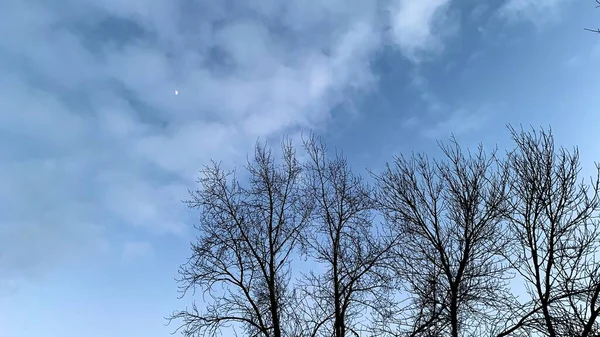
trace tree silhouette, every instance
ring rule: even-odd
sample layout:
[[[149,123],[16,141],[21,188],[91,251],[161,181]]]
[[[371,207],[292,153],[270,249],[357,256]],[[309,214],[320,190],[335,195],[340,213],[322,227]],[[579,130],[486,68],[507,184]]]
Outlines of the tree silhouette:
[[[205,294],[206,307],[202,311],[194,304],[191,310],[174,312],[170,318],[183,321],[179,329],[185,336],[214,335],[223,327],[233,324],[242,325],[248,336],[280,337],[288,335],[285,328],[287,322],[283,314],[288,310],[294,310],[290,306],[289,273],[293,250],[297,247],[300,233],[308,218],[309,211],[302,207],[299,180],[301,169],[291,143],[287,142],[282,145],[282,159],[279,163],[274,159],[270,150],[257,144],[253,161],[249,161],[246,168],[249,179],[249,186],[243,186],[236,178],[234,172],[225,173],[216,163],[204,169],[199,180],[200,188],[192,193],[188,205],[201,211],[197,242],[192,244],[192,257],[180,268],[182,297],[189,290],[202,289]]]
[[[172,313],[170,320],[180,321],[179,329],[185,337],[218,335],[225,326],[242,327],[245,336],[284,337],[390,336],[399,337],[470,336],[503,337],[513,336],[584,337],[600,336],[600,261],[596,260],[600,246],[600,166],[596,166],[595,177],[588,182],[580,179],[579,151],[556,148],[551,131],[518,131],[508,126],[515,147],[501,158],[480,148],[473,152],[463,150],[453,137],[448,145],[440,143],[442,159],[430,159],[424,154],[400,155],[380,173],[371,173],[375,183],[371,185],[352,170],[342,153],[330,154],[320,139],[312,135],[302,143],[307,156],[300,162],[290,141],[282,143],[282,159],[276,160],[268,148],[257,143],[253,159],[247,163],[243,182],[214,162],[202,171],[198,190],[192,192],[188,205],[200,211],[197,240],[193,242],[191,258],[181,266],[179,283],[182,296],[199,288],[204,294],[203,305]],[[306,273],[292,264],[294,257],[302,257],[313,263]],[[523,286],[527,297],[518,296],[515,286]]]
[[[598,175],[600,171],[597,166],[597,176],[588,184],[579,179],[580,168],[578,149],[570,152],[563,148],[556,149],[551,131],[530,132],[518,131],[510,127],[511,134],[517,148],[509,154],[507,166],[510,171],[511,211],[509,224],[516,243],[508,256],[512,259],[512,264],[526,282],[527,290],[532,299],[532,307],[539,308],[535,329],[549,336],[591,336],[592,331],[597,331],[597,318],[600,313],[600,264],[596,259],[596,253],[599,247],[598,211],[600,206]]]
[[[393,165],[388,165],[384,173],[376,176],[379,189],[377,197],[379,205],[391,227],[402,234],[397,249],[397,274],[406,282],[405,287],[411,304],[403,309],[409,314],[398,321],[399,330],[395,332],[388,330],[388,334],[417,336],[446,335],[453,336],[480,335],[482,327],[493,322],[496,313],[506,310],[512,299],[506,287],[506,281],[509,277],[508,265],[504,262],[502,252],[508,241],[500,224],[508,216],[507,189],[508,174],[496,167],[493,155],[487,156],[482,147],[474,154],[463,152],[454,139],[449,147],[440,143],[445,161],[430,160],[424,155],[414,155],[410,158],[397,156]]]
[[[343,337],[349,334],[360,335],[356,320],[377,304],[377,298],[382,296],[390,283],[388,269],[388,253],[391,247],[391,240],[375,230],[373,215],[374,207],[372,196],[372,190],[360,176],[354,174],[343,156],[338,153],[330,159],[322,142],[315,135],[304,141],[304,146],[309,158],[305,166],[305,198],[312,200],[314,207],[310,226],[307,226],[303,236],[307,253],[311,259],[324,267],[325,273],[316,273],[312,271],[306,275],[302,283],[302,295],[311,300],[304,305],[313,305],[311,317],[312,326],[308,326],[312,336],[326,336]]]

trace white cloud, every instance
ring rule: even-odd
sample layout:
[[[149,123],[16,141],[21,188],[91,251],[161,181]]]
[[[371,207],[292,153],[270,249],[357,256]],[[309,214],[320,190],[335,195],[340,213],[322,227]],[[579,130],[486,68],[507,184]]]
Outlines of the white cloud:
[[[74,250],[95,251],[96,243],[112,239],[106,236],[127,225],[129,230],[182,234],[187,213],[181,202],[197,171],[209,158],[228,159],[242,157],[258,136],[266,138],[303,127],[325,127],[333,107],[351,100],[355,93],[371,89],[377,79],[371,68],[371,61],[383,41],[384,18],[375,2],[357,0],[295,1],[262,0],[259,7],[250,8],[247,1],[219,2],[180,2],[167,0],[133,1],[100,0],[95,2],[67,0],[56,6],[46,2],[11,0],[0,16],[0,141],[11,146],[0,148],[0,172],[10,180],[0,188],[0,201],[7,209],[0,214],[0,254],[0,272],[27,275],[30,271],[49,269]],[[436,27],[445,21],[447,0],[396,2],[392,15],[395,41],[406,55],[412,57],[441,48],[441,36]],[[175,87],[181,94],[172,95]]]
[[[391,23],[391,32],[393,41],[399,46],[404,54],[410,59],[414,61],[418,61],[424,52],[432,52],[440,51],[443,47],[443,38],[454,33],[457,28],[457,21],[452,19],[449,13],[449,8],[450,0],[394,0],[390,7]]]
[[[122,252],[122,260],[128,263],[142,258],[146,258],[152,255],[154,250],[152,245],[148,242],[144,241],[129,241],[124,244]]]
[[[0,215],[4,235],[0,235],[0,270],[24,274],[51,267],[74,249],[86,250],[92,242],[105,239],[104,231],[92,229],[107,227],[112,231],[123,225],[156,233],[182,233],[187,212],[181,202],[197,171],[209,158],[226,159],[244,154],[258,136],[270,137],[294,128],[320,125],[328,119],[330,107],[347,99],[345,92],[349,87],[366,88],[373,82],[369,61],[378,44],[377,33],[374,29],[376,6],[354,1],[341,3],[332,1],[311,5],[299,0],[284,6],[273,0],[248,15],[248,9],[228,13],[218,4],[203,3],[201,8],[184,8],[178,1],[156,0],[144,4],[107,0],[92,2],[65,1],[60,8],[41,2],[26,3],[15,0],[0,15],[0,71],[5,75],[0,80],[0,125],[3,143],[12,145],[0,151],[1,175],[12,179],[0,189],[0,200],[9,210]],[[290,35],[282,36],[279,29],[272,27],[282,17]],[[30,246],[36,244],[41,249],[38,255]],[[233,7],[243,8],[247,4],[241,1]],[[180,95],[174,97],[172,88],[178,88]]]

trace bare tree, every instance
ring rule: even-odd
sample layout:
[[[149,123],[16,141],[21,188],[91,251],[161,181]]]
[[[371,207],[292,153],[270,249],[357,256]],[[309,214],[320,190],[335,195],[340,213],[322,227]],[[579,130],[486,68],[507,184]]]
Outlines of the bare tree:
[[[600,261],[596,261],[600,242],[598,217],[600,208],[600,165],[589,183],[579,179],[580,167],[578,151],[556,150],[551,132],[518,132],[509,126],[516,147],[502,160],[480,148],[474,153],[463,151],[453,138],[450,145],[440,144],[444,160],[430,160],[426,155],[400,156],[380,174],[372,174],[376,182],[375,190],[351,170],[344,156],[338,153],[330,157],[321,141],[313,136],[303,142],[308,161],[299,164],[290,141],[282,144],[282,159],[276,160],[269,149],[258,144],[244,174],[247,183],[239,182],[234,172],[224,172],[216,162],[201,171],[200,188],[190,193],[188,206],[200,210],[197,239],[192,245],[191,257],[180,269],[179,285],[182,297],[199,289],[204,293],[203,304],[173,313],[169,319],[181,322],[177,330],[188,336],[217,336],[225,326],[241,327],[247,336],[280,337],[342,337],[366,335],[366,330],[377,336],[429,337],[440,336],[566,336],[591,337],[600,335]],[[296,284],[291,284],[293,254],[298,247],[316,266]],[[507,287],[516,272],[530,297],[523,303]],[[384,216],[384,227],[375,224],[376,209]]]
[[[243,185],[237,180],[234,172],[225,173],[216,163],[204,169],[199,180],[200,189],[191,193],[191,200],[187,201],[189,206],[200,210],[200,219],[197,242],[192,244],[192,256],[180,269],[180,288],[183,296],[191,290],[201,289],[204,293],[205,308],[201,310],[194,304],[191,309],[173,313],[170,319],[182,320],[179,330],[186,336],[213,336],[219,334],[222,327],[241,325],[249,336],[279,337],[286,336],[287,312],[290,308],[289,272],[292,253],[297,246],[300,233],[307,220],[310,210],[301,205],[301,189],[299,185],[301,166],[297,160],[291,143],[284,141],[282,159],[276,162],[270,150],[257,144],[254,157],[246,166],[250,183]]]
[[[361,177],[353,173],[344,156],[339,153],[329,159],[325,146],[318,137],[312,136],[303,142],[309,158],[305,168],[305,190],[306,196],[314,206],[311,225],[307,227],[303,236],[308,255],[323,269],[323,273],[313,271],[305,275],[303,293],[306,299],[303,305],[310,310],[308,317],[311,324],[308,330],[311,336],[325,336],[344,337],[351,334],[357,336],[360,332],[358,320],[378,303],[378,297],[382,296],[390,282],[388,270],[388,253],[391,247],[391,239],[377,231],[374,222],[374,205],[371,188]]]
[[[507,200],[507,173],[498,166],[494,154],[488,156],[481,147],[475,154],[464,153],[453,138],[450,146],[439,144],[446,159],[442,161],[430,160],[424,155],[414,155],[408,159],[402,156],[397,157],[393,165],[388,165],[385,172],[375,176],[378,185],[377,202],[391,228],[402,234],[397,246],[397,274],[403,279],[409,305],[397,308],[397,313],[389,312],[384,319],[389,323],[394,322],[396,328],[389,327],[387,334],[399,336],[463,336],[482,335],[484,326],[497,324],[496,319],[503,316],[497,314],[508,311],[514,302],[506,287],[506,282],[511,276],[502,255],[508,239],[503,233],[502,222],[507,216],[509,211]]]
[[[594,331],[598,331],[598,317],[600,313],[600,264],[596,256],[599,247],[598,210],[600,205],[599,190],[600,167],[596,167],[596,177],[588,183],[579,179],[580,167],[578,149],[570,152],[562,148],[556,149],[551,131],[530,132],[518,131],[509,127],[517,148],[510,153],[507,167],[510,171],[511,211],[509,224],[516,244],[508,255],[514,267],[525,281],[527,291],[531,298],[536,320],[532,328],[547,336],[592,336]]]

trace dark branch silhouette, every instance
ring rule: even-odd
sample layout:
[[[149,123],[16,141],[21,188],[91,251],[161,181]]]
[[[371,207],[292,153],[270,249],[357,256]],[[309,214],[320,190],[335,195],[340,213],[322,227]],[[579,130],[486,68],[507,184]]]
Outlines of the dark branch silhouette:
[[[597,318],[600,313],[600,265],[596,260],[596,253],[599,247],[598,210],[600,206],[598,168],[596,177],[588,184],[579,179],[580,167],[578,149],[570,152],[562,148],[556,149],[551,131],[529,132],[519,131],[509,128],[517,148],[510,153],[507,167],[510,171],[511,203],[510,228],[515,240],[515,245],[508,255],[514,267],[525,281],[533,306],[538,307],[534,329],[548,336],[591,336],[598,328]]]
[[[360,330],[356,321],[376,305],[378,296],[382,296],[390,282],[388,272],[388,253],[391,248],[391,240],[377,232],[373,220],[374,203],[372,199],[372,190],[362,178],[353,173],[344,157],[339,153],[329,159],[325,146],[318,138],[312,136],[303,143],[309,158],[305,166],[305,195],[314,205],[311,224],[304,233],[304,241],[309,257],[324,269],[323,274],[312,271],[305,276],[302,294],[312,303],[313,309],[311,319],[313,326],[309,327],[312,332],[311,336],[325,336],[344,337],[350,334],[359,335]]]
[[[302,143],[307,156],[300,163],[290,142],[283,142],[281,159],[276,161],[268,148],[258,145],[244,172],[245,184],[237,180],[234,172],[224,172],[217,163],[205,168],[187,205],[200,211],[197,240],[192,243],[192,256],[180,269],[181,296],[198,289],[203,292],[202,306],[193,302],[189,309],[174,312],[169,319],[178,321],[183,336],[217,336],[226,326],[243,331],[244,336],[281,337],[334,337],[369,336],[417,337],[470,336],[499,337],[520,336],[577,337],[600,337],[600,262],[597,258],[600,247],[600,166],[596,166],[595,176],[588,182],[580,178],[579,152],[556,148],[551,131],[519,131],[508,127],[516,147],[501,158],[480,148],[473,152],[463,150],[453,138],[448,146],[440,143],[442,160],[430,160],[426,155],[398,156],[381,174],[372,173],[373,187],[355,173],[341,153],[329,154],[321,140],[313,135]],[[307,270],[292,270],[292,257],[302,257],[311,263]]]
[[[309,212],[302,207],[299,183],[301,168],[296,159],[294,150],[290,142],[282,145],[282,160],[278,163],[267,148],[257,144],[254,159],[246,166],[249,182],[245,187],[237,181],[234,172],[224,173],[217,163],[205,168],[199,181],[200,189],[191,193],[191,199],[187,202],[190,207],[199,209],[201,213],[197,242],[192,244],[192,257],[180,268],[180,282],[182,294],[199,287],[204,293],[205,309],[199,310],[194,303],[191,309],[173,313],[171,319],[181,320],[180,330],[185,336],[216,335],[223,326],[241,325],[249,336],[279,337],[287,335],[284,327],[287,321],[283,313],[294,308],[289,307],[290,292],[288,288],[290,262]]]
[[[508,310],[512,299],[506,287],[506,282],[510,277],[508,266],[503,259],[502,254],[508,240],[501,226],[509,211],[507,200],[507,173],[495,167],[494,156],[487,156],[481,147],[475,154],[465,154],[453,139],[450,146],[441,145],[445,161],[430,160],[424,155],[414,155],[408,159],[402,156],[397,157],[393,165],[389,165],[383,174],[376,176],[379,189],[377,201],[391,227],[403,235],[398,243],[397,273],[405,282],[405,290],[411,304],[403,309],[409,314],[398,321],[399,331],[386,331],[393,335],[424,336],[462,336],[481,335],[483,327],[494,324],[498,315]]]

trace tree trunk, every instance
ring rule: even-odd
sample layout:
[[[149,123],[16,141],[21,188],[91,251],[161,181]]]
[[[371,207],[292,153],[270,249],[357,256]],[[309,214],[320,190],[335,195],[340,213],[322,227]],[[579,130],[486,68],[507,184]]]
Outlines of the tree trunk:
[[[450,308],[451,331],[451,336],[454,337],[459,337],[458,316],[457,289],[452,289]]]

